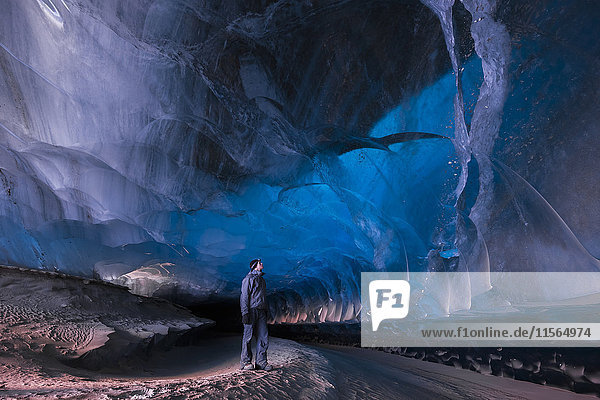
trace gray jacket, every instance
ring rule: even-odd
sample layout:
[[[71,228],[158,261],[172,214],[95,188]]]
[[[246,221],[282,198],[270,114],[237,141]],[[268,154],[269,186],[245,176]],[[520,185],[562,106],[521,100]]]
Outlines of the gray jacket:
[[[263,277],[264,273],[262,271],[252,270],[245,277],[242,282],[240,301],[241,311],[242,315],[248,314],[250,308],[267,309],[266,296],[266,283]]]

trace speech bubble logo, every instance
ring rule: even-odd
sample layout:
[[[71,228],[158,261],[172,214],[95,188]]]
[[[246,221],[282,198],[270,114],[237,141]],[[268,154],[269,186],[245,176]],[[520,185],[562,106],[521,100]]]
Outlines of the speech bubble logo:
[[[374,280],[369,283],[369,293],[373,331],[377,331],[380,323],[386,319],[401,319],[406,317],[409,311],[410,289],[410,285],[408,281],[402,280]]]

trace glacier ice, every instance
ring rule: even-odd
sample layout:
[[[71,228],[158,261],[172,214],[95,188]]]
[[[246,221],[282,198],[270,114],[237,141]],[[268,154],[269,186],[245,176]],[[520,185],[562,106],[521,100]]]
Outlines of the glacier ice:
[[[380,2],[249,2],[41,0],[34,2],[6,2],[0,22],[0,262],[99,278],[128,285],[139,293],[199,301],[217,296],[234,299],[251,258],[262,257],[268,273],[273,319],[282,322],[354,321],[361,308],[358,284],[361,271],[597,271],[600,254],[597,170],[597,108],[599,45],[593,39],[600,7],[569,2],[548,5],[480,0]],[[482,290],[462,294],[465,305]]]

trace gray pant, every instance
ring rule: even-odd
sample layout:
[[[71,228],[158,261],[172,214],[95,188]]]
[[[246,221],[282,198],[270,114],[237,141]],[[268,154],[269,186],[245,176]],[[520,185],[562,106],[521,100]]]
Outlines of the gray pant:
[[[254,336],[256,339],[256,365],[260,367],[265,367],[267,363],[268,335],[266,310],[251,308],[250,311],[251,324],[243,324],[244,329],[242,341],[241,362],[241,366],[252,362],[251,340]]]

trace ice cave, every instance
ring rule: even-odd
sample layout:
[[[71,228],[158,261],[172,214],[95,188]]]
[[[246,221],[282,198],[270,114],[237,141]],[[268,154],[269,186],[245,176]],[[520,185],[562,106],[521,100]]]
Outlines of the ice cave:
[[[169,301],[189,308],[200,317],[222,318],[239,330],[240,284],[253,258],[263,259],[268,287],[270,327],[293,339],[317,330],[321,336],[351,336],[362,309],[360,283],[362,272],[590,272],[587,282],[569,282],[559,297],[568,299],[590,294],[590,287],[600,289],[600,186],[600,134],[600,4],[593,0],[223,0],[0,0],[0,264],[9,266],[0,286],[25,291],[17,296],[6,288],[0,311],[4,332],[0,346],[0,365],[13,348],[8,338],[14,336],[11,299],[33,304],[50,300],[36,292],[41,283],[15,283],[14,271],[75,280],[85,287],[103,280],[111,291],[122,285],[143,301]],[[517,349],[509,356],[514,378],[600,394],[600,352],[593,357],[569,353],[569,362],[556,362],[557,351],[535,355]],[[120,291],[112,298],[132,315],[158,316],[157,304],[136,303]],[[172,398],[157,385],[114,398]],[[175,318],[180,306],[168,306],[170,329],[202,325]],[[280,398],[344,398],[286,392],[279,383]],[[542,379],[523,366],[558,365]],[[96,352],[85,364],[99,367],[105,356]],[[52,284],[56,307],[70,308]],[[47,356],[61,351],[43,342],[39,351]],[[108,392],[91,386],[90,392],[59,392],[66,396]],[[107,342],[94,337],[84,348],[100,348]],[[107,295],[84,293],[91,302],[104,302]],[[448,356],[417,350],[424,359]],[[73,369],[84,351],[70,353]],[[98,320],[114,333],[120,325]],[[331,370],[318,379],[336,381]],[[308,354],[290,344],[300,359]],[[39,390],[38,395],[50,397],[51,389]],[[465,289],[459,296],[468,299],[474,294]],[[222,392],[204,392],[207,399]]]

